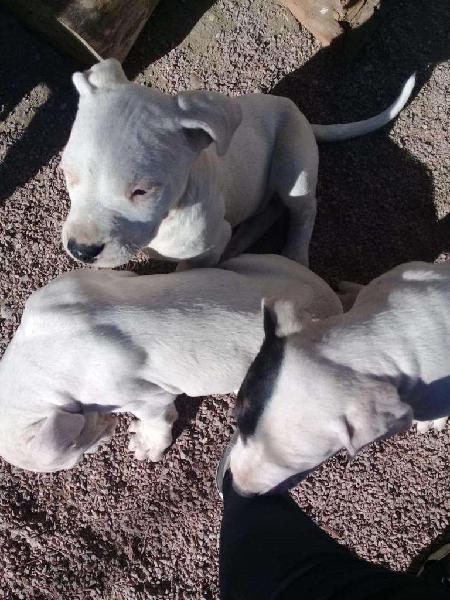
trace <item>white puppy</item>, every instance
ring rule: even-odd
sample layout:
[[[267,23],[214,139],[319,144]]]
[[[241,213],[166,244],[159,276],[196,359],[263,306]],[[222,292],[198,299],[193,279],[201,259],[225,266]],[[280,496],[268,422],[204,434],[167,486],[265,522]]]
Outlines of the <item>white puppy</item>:
[[[171,441],[171,426],[176,417],[174,401],[179,394],[194,396],[227,393],[237,390],[261,344],[263,336],[260,309],[262,297],[273,294],[286,294],[299,298],[305,309],[313,311],[323,318],[343,311],[339,299],[324,281],[304,267],[279,255],[244,255],[222,264],[221,268],[196,270],[162,275],[136,276],[130,272],[80,270],[65,274],[32,295],[27,302],[21,324],[0,363],[0,455],[16,466],[37,471],[52,471],[74,467],[86,451],[93,450],[103,438],[112,432],[114,421],[113,412],[131,412],[138,418],[130,446],[138,459],[158,460]]]
[[[358,136],[381,127],[397,115],[407,101],[414,85],[414,76],[407,81],[398,100],[381,114],[365,121],[342,125],[311,125],[294,104],[286,98],[257,94],[231,98],[214,92],[190,91],[170,96],[153,89],[128,82],[118,61],[109,58],[84,73],[75,73],[73,80],[80,95],[78,111],[62,161],[71,201],[71,209],[63,228],[63,244],[71,255],[85,264],[93,263],[101,267],[111,267],[126,263],[137,250],[143,248],[175,261],[184,261],[184,266],[213,266],[218,262],[230,240],[232,229],[242,223],[227,251],[229,256],[241,253],[270,221],[271,198],[276,197],[290,210],[290,229],[285,255],[304,264],[308,265],[308,248],[316,213],[316,188],[318,164],[317,140],[337,140]]]
[[[308,472],[344,447],[352,455],[368,443],[407,429],[415,418],[421,430],[431,426],[442,428],[450,411],[450,264],[435,265],[417,262],[402,265],[379,277],[363,288],[349,312],[325,320],[289,300],[268,301],[264,309],[265,340],[240,389],[237,405],[239,436],[231,452],[230,465],[236,487],[244,493],[264,493],[296,474]]]

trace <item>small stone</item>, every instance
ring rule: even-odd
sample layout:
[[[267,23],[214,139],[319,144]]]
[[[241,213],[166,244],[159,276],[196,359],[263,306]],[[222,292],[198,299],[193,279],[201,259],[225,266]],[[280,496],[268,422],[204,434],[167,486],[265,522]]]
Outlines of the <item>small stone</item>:
[[[7,320],[11,319],[13,315],[13,311],[11,307],[4,301],[0,300],[0,318]]]
[[[203,86],[203,81],[194,73],[192,73],[189,80],[191,90],[192,89],[201,89]]]

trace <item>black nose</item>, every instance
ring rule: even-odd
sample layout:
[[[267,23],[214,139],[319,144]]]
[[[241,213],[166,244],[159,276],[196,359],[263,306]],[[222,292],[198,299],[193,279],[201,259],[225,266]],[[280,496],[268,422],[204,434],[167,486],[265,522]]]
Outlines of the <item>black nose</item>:
[[[104,247],[104,244],[97,245],[93,245],[77,244],[74,238],[70,238],[67,245],[69,251],[73,257],[85,263],[93,263]]]

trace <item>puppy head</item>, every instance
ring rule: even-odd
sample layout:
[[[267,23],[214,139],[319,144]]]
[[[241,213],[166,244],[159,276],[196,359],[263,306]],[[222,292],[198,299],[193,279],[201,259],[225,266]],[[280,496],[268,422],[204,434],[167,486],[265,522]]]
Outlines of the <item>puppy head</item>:
[[[160,224],[181,199],[187,187],[191,168],[201,151],[211,144],[215,145],[218,155],[224,154],[241,119],[240,107],[232,100],[221,95],[205,92],[185,92],[173,97],[128,81],[119,63],[112,58],[96,65],[84,73],[75,73],[73,80],[80,97],[78,111],[61,163],[65,176],[71,202],[70,212],[63,228],[63,245],[72,256],[84,263],[104,267],[113,267],[125,263],[139,249],[148,246],[157,234]]]
[[[378,381],[318,359],[314,351],[315,330],[327,323],[315,320],[294,302],[287,300],[265,302],[264,311],[265,337],[260,351],[250,368],[238,393],[236,415],[240,436],[230,455],[230,466],[236,490],[245,495],[266,493],[299,474],[311,471],[343,447],[352,455],[368,443],[407,429],[412,421],[411,408],[400,401],[395,387],[384,381]]]
[[[94,412],[86,413],[78,413],[70,412],[62,408],[55,408],[49,416],[34,423],[26,425],[22,428],[16,427],[12,424],[2,432],[2,440],[0,444],[1,454],[6,461],[17,467],[36,472],[53,472],[72,468],[82,459],[84,452],[94,452],[102,442],[110,438],[115,428],[115,419],[110,415],[103,415]],[[20,422],[20,417],[16,420]]]

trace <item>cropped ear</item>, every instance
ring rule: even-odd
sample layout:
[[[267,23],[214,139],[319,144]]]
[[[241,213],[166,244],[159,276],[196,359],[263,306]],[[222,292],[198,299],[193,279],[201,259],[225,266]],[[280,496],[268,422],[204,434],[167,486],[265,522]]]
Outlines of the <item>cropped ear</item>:
[[[32,441],[32,451],[38,456],[43,465],[59,464],[62,456],[72,449],[80,435],[85,425],[85,418],[83,414],[69,412],[59,407],[48,417],[44,421],[36,433]]]
[[[312,317],[311,314],[304,310],[303,304],[291,298],[266,298],[262,301],[265,337],[286,337],[293,334],[299,333],[307,324],[317,320]]]
[[[96,90],[101,89],[110,89],[118,85],[129,83],[129,81],[126,77],[121,65],[118,60],[111,58],[102,61],[96,64],[90,69],[86,71],[74,73],[72,80],[81,97],[90,94]]]
[[[219,93],[200,91],[188,91],[180,93],[176,97],[179,123],[191,137],[195,136],[204,148],[212,142],[216,142],[217,154],[222,157],[226,152],[235,131],[242,121],[242,113],[240,107],[236,101]]]
[[[370,388],[359,389],[359,393],[355,393],[354,399],[350,402],[343,420],[338,426],[342,440],[342,446],[346,448],[351,457],[364,446],[374,441],[390,437],[397,433],[405,431],[413,424],[413,411],[409,405],[401,401],[396,388],[391,383],[383,381],[370,382]]]

